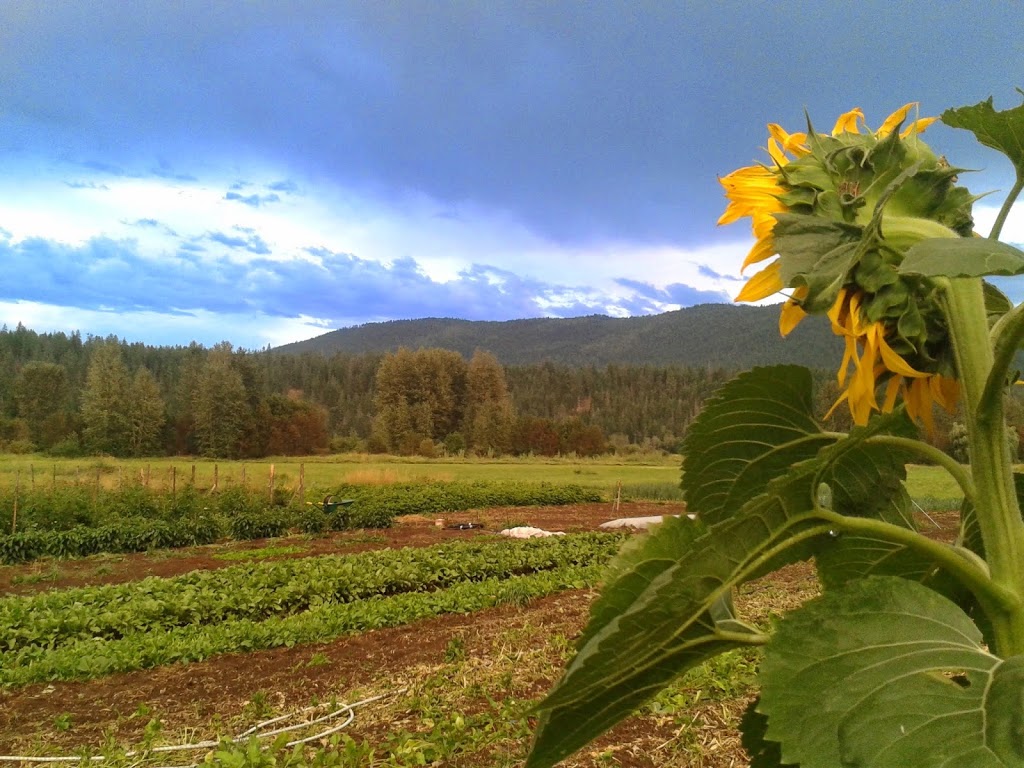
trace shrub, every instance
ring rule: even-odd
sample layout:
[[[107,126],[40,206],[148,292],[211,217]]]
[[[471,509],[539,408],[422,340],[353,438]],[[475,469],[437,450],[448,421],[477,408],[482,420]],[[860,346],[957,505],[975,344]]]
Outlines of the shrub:
[[[330,529],[330,519],[321,506],[312,505],[306,507],[298,512],[297,519],[299,529],[305,533],[312,534],[320,534]]]

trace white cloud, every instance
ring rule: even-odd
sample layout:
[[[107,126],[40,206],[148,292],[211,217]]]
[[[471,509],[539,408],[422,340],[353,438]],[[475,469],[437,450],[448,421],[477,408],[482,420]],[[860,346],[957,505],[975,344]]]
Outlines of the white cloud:
[[[1018,244],[1024,244],[1024,202],[1019,202],[1010,212],[1004,224],[1000,237],[1003,241]],[[1001,206],[979,202],[974,207],[973,212],[976,231],[985,236],[989,234],[999,212]]]
[[[186,345],[193,340],[208,347],[226,339],[239,348],[260,349],[267,345],[276,346],[313,337],[329,331],[325,321],[303,315],[293,318],[280,318],[259,314],[212,313],[200,310],[179,314],[167,314],[155,312],[107,312],[74,308],[36,302],[0,302],[0,322],[13,329],[19,322],[38,333],[80,331],[83,336],[91,335],[101,337],[115,335],[130,342],[140,341],[153,345]]]

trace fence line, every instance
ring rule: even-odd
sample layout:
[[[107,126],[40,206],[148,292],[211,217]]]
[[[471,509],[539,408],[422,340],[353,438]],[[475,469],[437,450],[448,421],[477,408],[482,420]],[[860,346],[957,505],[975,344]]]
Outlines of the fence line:
[[[190,486],[202,492],[213,493],[235,485],[257,492],[262,484],[272,502],[276,491],[290,488],[292,499],[303,497],[306,490],[305,463],[298,463],[298,479],[290,483],[284,482],[274,463],[269,464],[266,484],[247,473],[246,465],[241,465],[237,484],[232,476],[221,474],[219,463],[213,463],[209,485],[204,483],[195,463],[191,463],[188,477]],[[113,475],[113,468],[95,467],[89,482],[83,482],[83,466],[76,466],[58,475],[58,464],[53,464],[51,474],[50,493],[55,496],[62,487],[89,488],[95,506],[101,493],[125,489],[126,483],[123,466],[118,466],[116,480],[105,482],[105,475]],[[151,465],[139,468],[138,485],[155,493],[169,493],[175,499],[179,489],[177,465],[171,464],[163,478],[158,474],[154,481]],[[16,531],[18,509],[24,499],[24,490],[22,486],[22,469],[14,471],[12,533]],[[30,465],[28,471],[30,493],[36,493],[34,465]],[[4,492],[0,485],[0,496]]]

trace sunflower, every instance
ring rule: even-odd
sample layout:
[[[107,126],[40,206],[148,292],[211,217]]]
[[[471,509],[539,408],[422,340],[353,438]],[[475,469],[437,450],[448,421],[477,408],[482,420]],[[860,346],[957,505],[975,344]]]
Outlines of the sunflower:
[[[781,334],[787,335],[811,312],[827,313],[834,333],[845,340],[844,358],[836,377],[843,391],[833,408],[846,401],[856,424],[864,425],[874,411],[891,412],[900,396],[911,416],[932,431],[932,403],[954,409],[959,389],[949,355],[944,321],[931,300],[931,285],[903,277],[896,269],[908,242],[899,238],[897,222],[928,219],[941,223],[954,236],[970,233],[970,195],[954,185],[957,173],[917,138],[936,118],[919,119],[902,128],[914,103],[909,103],[890,115],[875,132],[867,128],[862,110],[856,108],[838,117],[831,134],[789,133],[777,124],[768,124],[767,150],[772,163],[741,168],[719,179],[729,204],[717,223],[724,225],[749,216],[756,242],[743,262],[742,269],[771,260],[747,281],[735,301],[756,302],[791,288],[778,319]],[[778,222],[784,217],[799,226],[801,215],[827,227],[834,224],[844,236],[861,238],[858,256],[837,279],[815,280],[814,268],[788,261],[776,244]],[[880,403],[876,394],[884,386]]]

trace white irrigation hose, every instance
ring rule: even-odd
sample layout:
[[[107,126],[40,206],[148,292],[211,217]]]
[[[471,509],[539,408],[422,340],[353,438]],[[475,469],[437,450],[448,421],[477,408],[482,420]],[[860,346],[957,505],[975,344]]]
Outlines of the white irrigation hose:
[[[942,527],[935,519],[931,517],[925,509],[915,500],[911,499],[911,500],[914,505],[937,529],[941,529]]]
[[[340,705],[338,709],[311,720],[267,731],[262,730],[269,726],[305,713],[321,709],[321,706],[313,706],[263,721],[232,738],[231,741],[239,742],[249,737],[264,739],[284,733],[306,728],[345,715],[345,720],[340,724],[307,737],[288,742],[284,746],[288,748],[312,742],[326,737],[343,729],[353,722],[356,708],[400,692],[404,689],[388,694],[383,694],[367,698],[351,704]],[[219,739],[188,744],[168,745],[144,750],[130,751],[118,757],[124,758],[139,757],[155,754],[216,748],[222,743]],[[109,759],[105,756],[92,756],[88,758],[65,756],[39,757],[12,755],[0,755],[0,762],[14,762],[48,764],[57,763],[81,763],[84,758],[93,761],[103,761]],[[194,763],[187,766],[164,766],[160,768],[194,768],[199,763]]]

